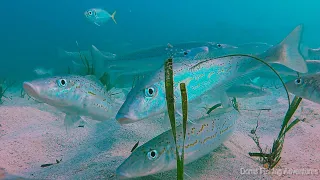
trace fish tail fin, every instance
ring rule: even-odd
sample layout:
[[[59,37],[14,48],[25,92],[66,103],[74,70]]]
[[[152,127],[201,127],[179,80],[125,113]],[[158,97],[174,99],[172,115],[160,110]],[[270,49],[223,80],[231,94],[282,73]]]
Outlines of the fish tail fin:
[[[283,65],[295,71],[302,73],[307,73],[308,69],[305,61],[303,57],[300,52],[300,43],[303,30],[303,26],[304,25],[300,24],[279,44],[269,49],[264,55],[265,60],[268,62],[278,63]]]
[[[114,11],[112,15],[111,16],[111,17],[115,24],[117,24],[117,23],[115,19],[116,11]]]

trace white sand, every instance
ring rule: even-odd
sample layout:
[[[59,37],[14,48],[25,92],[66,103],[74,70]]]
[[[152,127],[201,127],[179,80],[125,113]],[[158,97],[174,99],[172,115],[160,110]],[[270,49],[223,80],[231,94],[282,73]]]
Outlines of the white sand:
[[[90,121],[90,128],[87,124],[84,128],[75,127],[67,134],[63,124],[63,114],[48,105],[40,104],[26,98],[19,98],[19,92],[13,95],[13,101],[6,101],[0,107],[0,167],[5,169],[7,179],[17,176],[33,179],[116,179],[115,170],[130,153],[131,148],[139,139],[140,145],[164,131],[157,122],[146,121],[128,125],[122,127],[115,121],[101,123]],[[286,99],[279,97],[279,93],[271,96],[243,101],[239,100],[242,108],[272,108],[271,112],[263,111],[257,119],[258,111],[242,111],[242,115],[238,122],[237,129],[233,136],[218,149],[204,157],[186,166],[186,172],[194,179],[243,179],[247,180],[256,179],[320,179],[320,117],[319,113],[320,106],[305,100],[301,103],[304,107],[303,111],[299,110],[295,116],[307,118],[305,122],[301,122],[287,134],[281,160],[275,169],[279,172],[285,168],[298,170],[305,169],[318,169],[318,175],[312,175],[242,174],[240,169],[263,169],[257,158],[251,158],[247,152],[258,152],[254,142],[248,135],[256,125],[256,120],[259,119],[259,126],[257,133],[261,138],[262,145],[270,147],[278,134],[287,105]],[[150,177],[140,179],[175,179],[175,170]],[[41,164],[52,163],[62,158],[62,162],[53,166],[41,168]],[[0,180],[3,175],[0,169]]]

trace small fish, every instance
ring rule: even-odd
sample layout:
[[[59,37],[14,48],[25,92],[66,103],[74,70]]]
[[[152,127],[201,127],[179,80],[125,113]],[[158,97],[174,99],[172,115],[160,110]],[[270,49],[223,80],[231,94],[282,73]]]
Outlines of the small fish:
[[[314,48],[316,49],[309,48],[308,51],[308,57],[309,59],[320,60],[320,48]]]
[[[218,147],[231,136],[234,131],[236,122],[240,115],[233,107],[222,109],[222,111],[213,111],[207,116],[200,119],[197,124],[188,123],[187,126],[184,148],[184,164],[190,163],[198,159],[211,152]],[[175,145],[171,129],[161,134],[134,150],[128,158],[117,168],[116,173],[118,177],[122,179],[146,176],[166,171],[171,170],[176,168],[176,156]],[[177,127],[177,138],[178,136],[177,144],[178,150],[181,154],[182,146],[182,141],[178,139],[182,137],[182,125]]]
[[[51,75],[52,77],[53,73],[53,69],[49,69],[41,68],[42,67],[34,69],[34,71],[37,75],[42,76],[47,75]]]
[[[110,19],[111,18],[114,22],[116,25],[117,23],[115,19],[116,11],[111,15],[105,10],[104,9],[96,8],[92,8],[84,12],[85,17],[90,21],[97,25],[98,26],[100,26],[105,23],[109,21]]]
[[[263,89],[260,87],[252,85],[233,85],[227,90],[226,91],[226,92],[229,98],[230,97],[246,98],[259,97],[269,95],[272,93],[268,91]]]
[[[73,125],[73,124],[81,119],[81,116],[89,117],[94,120],[103,121],[113,119],[115,115],[115,111],[119,108],[120,104],[113,100],[110,94],[112,92],[107,90],[99,80],[94,76],[90,75],[86,76],[70,75],[64,76],[58,76],[38,79],[28,82],[23,82],[23,87],[26,93],[37,100],[45,103],[55,107],[65,113],[66,113],[64,123],[67,128]]]
[[[295,95],[300,97],[311,101],[316,103],[320,104],[320,74],[315,74],[311,75],[308,75],[296,78],[295,80],[290,81],[286,83],[286,86],[289,92]]]
[[[73,59],[82,64],[81,58],[80,55],[81,53],[82,58],[86,58],[89,62],[90,64],[92,63],[91,50],[80,51],[67,51],[60,48],[58,48],[58,57],[62,59],[72,58]],[[105,57],[106,58],[111,60],[116,58],[116,54],[104,51],[101,51],[101,52]],[[93,44],[92,46],[94,46]]]
[[[314,60],[320,60],[320,48],[311,48],[303,44],[301,44],[300,47],[301,52],[303,55],[305,59]]]

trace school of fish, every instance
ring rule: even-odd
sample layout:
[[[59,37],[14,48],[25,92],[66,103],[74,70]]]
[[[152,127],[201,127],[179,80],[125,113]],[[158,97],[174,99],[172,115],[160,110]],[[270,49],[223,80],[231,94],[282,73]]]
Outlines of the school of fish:
[[[188,97],[189,109],[186,138],[184,146],[182,144],[182,124],[177,127],[178,140],[177,145],[179,152],[184,147],[185,155],[185,164],[192,162],[211,152],[218,147],[232,135],[240,114],[230,102],[230,98],[250,98],[268,95],[271,93],[261,87],[265,83],[262,77],[275,80],[276,76],[270,74],[270,68],[250,57],[238,56],[224,56],[230,54],[238,54],[253,47],[263,47],[261,51],[253,50],[247,53],[262,59],[277,71],[286,82],[286,86],[290,93],[320,104],[320,49],[314,49],[301,45],[301,37],[303,33],[303,25],[298,25],[278,45],[271,45],[264,43],[256,43],[240,44],[236,46],[211,42],[190,42],[164,45],[140,50],[125,54],[116,54],[105,51],[100,51],[96,46],[92,45],[91,49],[86,51],[72,52],[59,49],[59,58],[66,58],[72,60],[74,74],[54,76],[54,69],[37,68],[33,71],[39,76],[48,76],[31,81],[24,82],[23,87],[27,94],[40,102],[53,106],[65,114],[64,125],[68,129],[84,117],[99,121],[113,121],[122,125],[152,118],[157,115],[163,115],[163,123],[169,122],[165,91],[165,74],[164,63],[167,57],[173,57],[174,90],[176,114],[181,120],[181,103],[180,84],[185,83]],[[176,168],[176,154],[172,131],[168,130],[133,150],[131,154],[116,170],[117,176],[122,179],[146,176],[174,169]],[[101,26],[111,19],[117,25],[115,18],[116,12],[109,14],[105,9],[94,8],[84,11],[85,17],[95,25]],[[211,102],[221,103],[221,106],[209,114],[199,114],[199,105]],[[86,75],[88,68],[82,56],[87,57],[86,62],[94,66],[95,75]],[[103,76],[107,77],[108,87],[100,81]],[[244,79],[249,79],[250,84],[243,84]]]

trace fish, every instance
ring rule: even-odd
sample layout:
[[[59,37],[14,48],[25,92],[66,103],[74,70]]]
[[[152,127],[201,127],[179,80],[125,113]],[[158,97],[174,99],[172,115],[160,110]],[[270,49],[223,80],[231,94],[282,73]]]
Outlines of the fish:
[[[115,111],[119,108],[122,102],[117,102],[111,97],[111,93],[116,91],[114,90],[109,92],[95,76],[90,75],[86,76],[70,75],[64,76],[55,76],[46,78],[42,78],[30,81],[23,82],[23,88],[27,94],[36,99],[37,101],[45,103],[54,107],[66,114],[64,121],[64,125],[68,128],[81,119],[81,116],[89,117],[94,120],[100,121],[104,121],[114,119],[115,115]]]
[[[107,22],[108,22],[111,18],[116,25],[117,23],[115,19],[116,11],[115,11],[110,15],[106,10],[99,8],[93,8],[86,10],[84,13],[85,17],[91,22],[97,25],[97,26],[101,26],[101,25],[106,23]]]
[[[248,85],[234,85],[230,87],[230,88],[226,90],[228,97],[246,98],[250,98],[257,97],[266,96],[271,94],[271,92],[261,88],[261,87],[256,86],[252,84]]]
[[[304,76],[301,77],[297,77],[296,79],[286,82],[285,84],[289,92],[295,95],[305,99],[309,100],[318,104],[320,104],[320,74],[313,74]]]
[[[51,69],[47,69],[40,67],[35,69],[34,68],[34,72],[39,76],[51,75],[52,76],[53,75],[53,71],[55,70]]]
[[[280,64],[271,64],[271,65],[277,72],[282,78],[293,79],[291,78],[295,79],[297,76],[297,72],[287,67]],[[306,73],[299,73],[300,76],[315,74],[320,72],[320,61],[318,60],[305,60],[308,70],[308,72]],[[254,77],[261,77],[269,79],[279,78],[273,73],[272,74],[270,69],[266,67],[262,67],[254,72],[252,75]],[[256,83],[258,82],[254,82],[252,83]],[[257,81],[259,80],[258,78]]]
[[[58,58],[64,59],[69,58],[76,60],[77,63],[82,63],[80,55],[84,57],[91,63],[92,61],[91,52],[91,48],[90,50],[82,51],[67,51],[60,48],[58,48]],[[115,59],[117,55],[117,54],[105,51],[101,51],[101,52],[106,59]],[[93,44],[92,46],[94,46]]]
[[[213,150],[217,148],[232,135],[236,126],[236,122],[240,115],[232,106],[227,108],[217,108],[222,110],[218,111],[215,110],[207,116],[201,118],[197,124],[187,123],[187,127],[184,148],[184,163],[185,165],[194,161],[213,151]],[[174,169],[176,169],[176,156],[175,145],[172,133],[172,130],[168,130],[152,139],[134,150],[131,154],[116,170],[116,175],[121,179],[141,177],[163,172]],[[182,125],[177,126],[177,143],[178,151],[181,152],[182,148],[182,142],[183,132]]]
[[[220,96],[219,94],[232,85],[232,83],[238,80],[247,74],[249,74],[263,65],[262,63],[251,58],[243,57],[217,57],[219,58],[209,59],[179,63],[173,63],[174,84],[175,88],[174,94],[176,98],[175,103],[176,101],[177,108],[181,106],[181,98],[179,84],[190,78],[193,78],[186,84],[188,100],[191,101],[196,99],[207,93],[211,93]],[[151,74],[132,89],[127,96],[125,101],[119,110],[116,116],[117,121],[121,124],[133,123],[159,114],[166,113],[165,86],[165,81],[164,66],[163,66],[152,74]],[[271,48],[257,57],[263,59],[268,63],[279,63],[292,69],[299,72],[306,73],[308,70],[305,61],[299,52],[300,38],[302,34],[303,26],[302,24],[294,29],[281,43]]]
[[[99,77],[106,72],[110,75],[110,83],[116,87],[116,84],[124,84],[128,86],[120,86],[125,87],[132,86],[133,78],[139,76],[144,76],[153,72],[163,65],[165,58],[154,57],[152,58],[145,58],[137,60],[127,60],[115,58],[114,60],[105,58],[103,54],[99,49],[92,45],[92,56],[94,60],[94,64],[96,76]],[[208,53],[208,48],[204,46],[205,47],[198,47],[192,48],[187,50],[189,54],[182,57],[178,57],[181,59],[190,61],[199,54],[204,54]],[[122,81],[118,80],[122,79]],[[124,78],[121,77],[126,77]]]
[[[308,51],[308,59],[319,60],[320,60],[320,48],[309,48]]]
[[[304,44],[301,44],[300,48],[301,52],[305,59],[314,60],[320,60],[320,48],[312,48]]]

